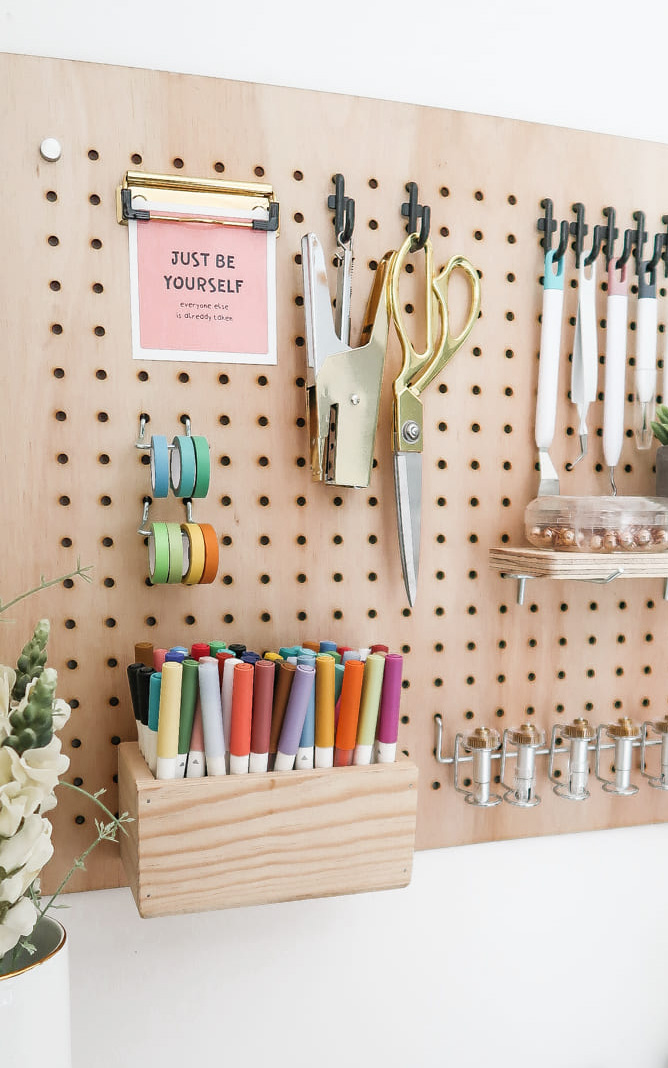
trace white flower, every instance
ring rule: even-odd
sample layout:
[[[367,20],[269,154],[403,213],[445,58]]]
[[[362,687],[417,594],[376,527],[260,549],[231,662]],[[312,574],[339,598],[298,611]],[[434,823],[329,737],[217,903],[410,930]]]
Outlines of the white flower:
[[[0,842],[0,901],[14,904],[23,895],[53,854],[53,846],[51,842],[51,826],[49,821],[37,815],[32,815],[27,818],[19,831],[11,837]]]
[[[6,912],[4,919],[0,924],[0,958],[15,946],[21,937],[29,935],[32,931],[37,921],[38,912],[35,906],[29,898],[23,897]]]

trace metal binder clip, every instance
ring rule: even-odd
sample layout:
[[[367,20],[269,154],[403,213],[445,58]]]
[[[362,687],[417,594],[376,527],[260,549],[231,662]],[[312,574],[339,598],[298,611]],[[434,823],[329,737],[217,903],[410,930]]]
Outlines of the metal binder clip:
[[[639,787],[630,783],[630,775],[632,767],[632,754],[634,743],[640,738],[641,732],[640,726],[627,717],[620,717],[616,723],[600,725],[597,731],[595,769],[596,778],[603,783],[603,791],[620,796],[630,796],[638,793]],[[614,743],[614,781],[603,778],[600,774],[600,761],[601,739],[603,730]]]
[[[504,730],[500,772],[501,783],[505,788],[504,799],[510,804],[520,807],[536,807],[542,799],[536,794],[536,779],[535,760],[537,751],[541,748],[545,740],[545,731],[528,722],[518,728]],[[505,784],[505,768],[508,742],[516,747],[516,765],[514,771],[514,783],[512,787]]]
[[[641,743],[641,772],[643,776],[649,779],[649,785],[655,789],[668,790],[668,715],[659,721],[643,723]],[[646,747],[656,743],[647,741],[647,733],[651,730],[660,736],[660,774],[656,777],[651,776],[646,770]]]
[[[558,724],[553,727],[548,766],[548,778],[555,784],[553,788],[555,794],[569,800],[579,801],[587,799],[590,795],[587,784],[589,771],[588,762],[588,746],[595,736],[595,728],[584,718],[577,718],[570,724]],[[568,757],[568,766],[564,781],[557,777],[553,769],[557,737],[569,740]]]
[[[390,262],[395,253],[387,253],[378,266],[368,303],[361,339],[364,343],[357,349],[351,348],[337,336],[334,325],[324,254],[317,236],[310,232],[302,238],[302,262],[307,355],[307,401],[313,478],[331,485],[366,487],[370,480],[383,370],[389,330],[389,307],[386,281]]]
[[[499,749],[501,740],[498,731],[484,727],[480,727],[463,735],[458,733],[455,738],[454,759],[454,781],[456,791],[464,793],[467,804],[479,807],[492,807],[498,805],[502,800],[501,796],[490,793],[492,752]],[[459,755],[460,741],[466,753],[472,753],[472,771],[471,778],[473,787],[470,791],[459,785],[459,767],[461,759]]]

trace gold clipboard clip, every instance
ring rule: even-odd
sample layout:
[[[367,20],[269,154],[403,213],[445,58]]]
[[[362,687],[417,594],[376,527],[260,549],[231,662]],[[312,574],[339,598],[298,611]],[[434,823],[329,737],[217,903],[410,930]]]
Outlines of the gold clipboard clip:
[[[128,171],[117,189],[117,222],[127,225],[128,220],[148,221],[153,220],[232,226],[279,233],[279,206],[272,187],[266,184],[233,182],[221,179],[206,179]],[[207,209],[215,208],[219,211],[221,206],[243,211],[249,216],[257,208],[267,213],[267,218],[231,218],[207,214]],[[186,204],[191,211],[181,216],[170,211],[166,213],[141,207],[137,202],[142,200],[169,205]],[[191,214],[193,208],[199,209]]]
[[[335,331],[323,249],[314,233],[309,233],[302,238],[302,261],[307,354],[307,404],[313,478],[331,485],[366,487],[370,481],[383,371],[389,331],[389,301],[386,281],[390,262],[395,253],[388,253],[378,265],[366,312],[360,348],[352,348],[340,340]]]

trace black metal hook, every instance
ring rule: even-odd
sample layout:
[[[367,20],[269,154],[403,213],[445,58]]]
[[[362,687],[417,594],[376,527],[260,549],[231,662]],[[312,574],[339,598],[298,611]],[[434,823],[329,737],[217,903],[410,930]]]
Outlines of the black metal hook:
[[[335,186],[335,193],[328,196],[328,207],[335,212],[333,222],[336,231],[337,241],[346,244],[351,240],[354,228],[355,216],[355,200],[346,196],[344,190],[345,180],[342,174],[338,173],[333,176],[332,180]]]
[[[603,245],[606,264],[606,269],[609,269],[610,265],[614,256],[614,245],[619,232],[615,225],[616,213],[614,207],[605,207],[602,213],[608,220],[605,228],[606,232],[606,238],[604,246]]]
[[[563,220],[560,225],[560,238],[559,243],[553,255],[553,263],[558,263],[563,257],[568,247],[569,231],[569,224],[567,220]]]
[[[664,265],[664,276],[668,276],[668,215],[662,215],[662,221],[665,226],[666,224],[666,233],[663,235],[664,239],[662,258]]]
[[[615,269],[620,269],[626,265],[631,255],[633,244],[633,238],[635,231],[627,229],[624,234],[624,238],[622,255],[618,258],[615,265]]]
[[[537,229],[545,234],[540,242],[545,254],[551,250],[552,242],[552,234],[557,230],[557,222],[553,216],[553,201],[549,198],[545,198],[539,203],[544,212],[544,217],[537,219]]]
[[[633,213],[633,218],[636,223],[636,228],[633,232],[635,238],[634,243],[634,255],[636,267],[636,274],[640,276],[643,265],[643,261],[642,254],[648,235],[645,229],[645,213],[641,211],[637,211]]]
[[[659,263],[663,256],[665,237],[663,233],[655,233],[653,252],[652,258],[645,265],[645,269],[649,277],[651,286],[656,284],[656,271]]]
[[[401,215],[408,218],[406,233],[417,233],[418,220],[422,221],[418,240],[412,244],[411,251],[415,252],[423,249],[429,236],[430,226],[430,207],[426,205],[422,206],[418,202],[418,188],[416,182],[407,182],[405,188],[409,195],[409,201],[401,204]]]
[[[585,257],[584,264],[585,266],[589,266],[595,262],[600,252],[603,240],[603,236],[606,230],[605,226],[598,224],[594,226],[592,248],[588,255]]]
[[[585,209],[584,204],[579,202],[572,205],[572,209],[576,214],[576,221],[570,224],[570,232],[575,238],[572,247],[575,253],[575,265],[579,270],[580,264],[580,260],[583,249],[584,239],[588,232],[589,226],[584,222]]]

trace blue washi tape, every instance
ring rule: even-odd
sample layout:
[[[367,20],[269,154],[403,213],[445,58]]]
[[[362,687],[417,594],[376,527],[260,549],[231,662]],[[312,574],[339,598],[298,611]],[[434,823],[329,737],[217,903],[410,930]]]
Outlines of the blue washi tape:
[[[167,497],[169,489],[169,472],[170,468],[168,447],[166,437],[161,435],[153,435],[151,439],[150,452],[151,482],[153,496],[160,498]]]

